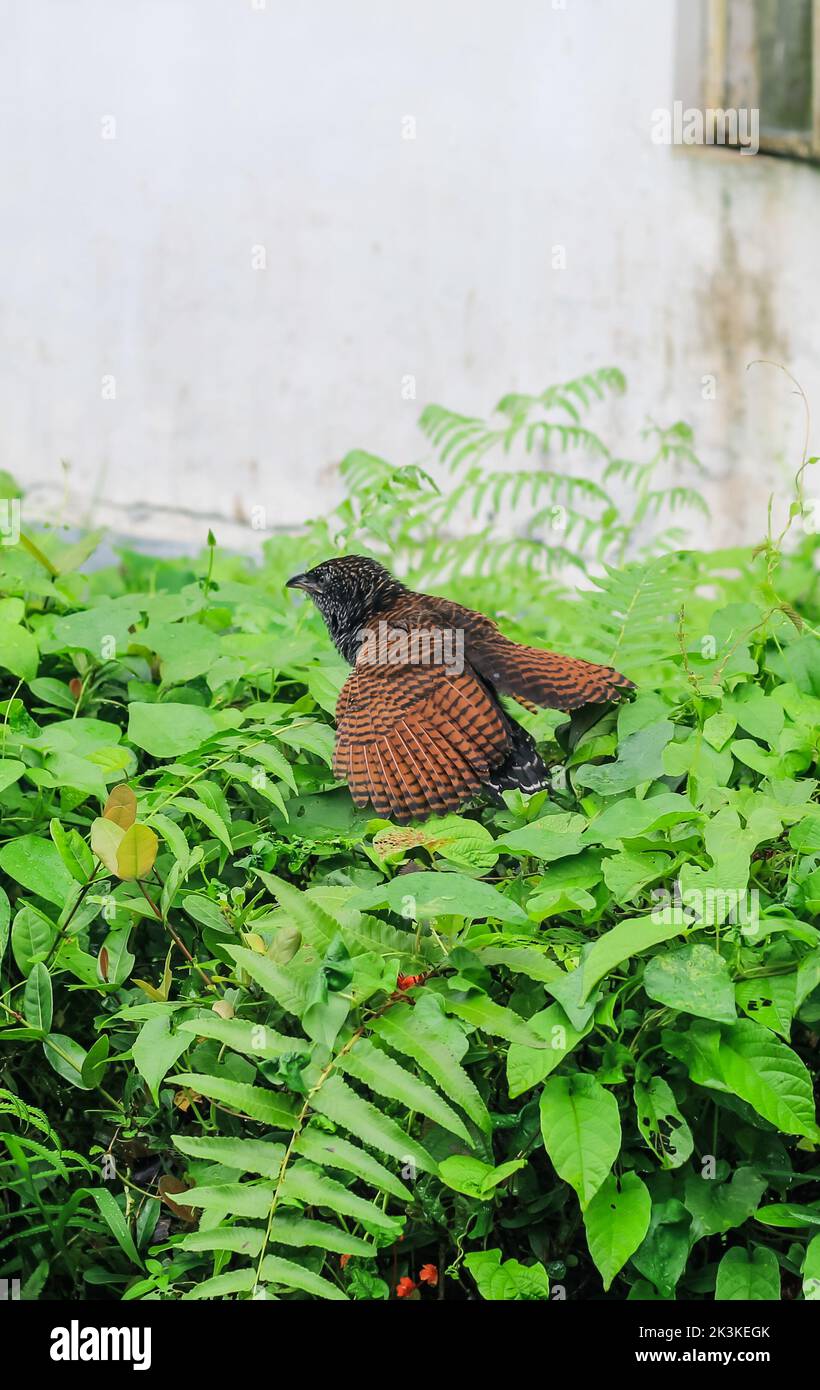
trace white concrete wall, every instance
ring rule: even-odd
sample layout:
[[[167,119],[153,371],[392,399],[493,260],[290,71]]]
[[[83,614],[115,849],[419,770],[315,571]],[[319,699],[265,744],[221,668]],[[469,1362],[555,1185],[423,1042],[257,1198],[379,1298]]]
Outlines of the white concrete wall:
[[[693,422],[712,479],[713,539],[732,541],[760,534],[767,492],[794,472],[802,444],[802,409],[782,374],[746,364],[758,356],[781,360],[801,380],[820,419],[820,171],[787,160],[658,147],[650,141],[651,112],[675,100],[676,10],[674,0],[545,0],[271,0],[257,10],[251,0],[0,0],[0,226],[3,290],[0,324],[0,461],[30,489],[30,508],[75,522],[102,518],[119,531],[198,541],[215,517],[221,540],[243,540],[236,522],[262,504],[275,524],[296,523],[337,497],[334,464],[354,445],[409,463],[426,452],[414,420],[427,400],[482,413],[509,389],[534,390],[603,363],[623,367],[630,395],[608,415],[608,439],[627,453],[645,416]],[[716,374],[716,400],[702,399],[701,379]],[[551,268],[555,244],[566,246],[567,269]],[[252,269],[252,247],[265,246],[267,269]],[[101,380],[116,377],[116,400],[102,399]],[[402,399],[401,382],[416,377],[417,400]],[[114,116],[116,139],[102,139],[102,118]],[[416,139],[402,139],[405,116],[415,117]]]

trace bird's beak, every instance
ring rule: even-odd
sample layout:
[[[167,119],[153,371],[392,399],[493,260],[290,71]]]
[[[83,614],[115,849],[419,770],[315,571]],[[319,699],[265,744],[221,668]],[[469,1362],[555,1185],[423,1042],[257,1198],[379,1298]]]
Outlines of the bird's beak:
[[[309,575],[305,573],[300,573],[287,580],[285,587],[296,589],[301,589],[310,595],[314,595],[320,593],[320,585],[315,581],[310,579]]]

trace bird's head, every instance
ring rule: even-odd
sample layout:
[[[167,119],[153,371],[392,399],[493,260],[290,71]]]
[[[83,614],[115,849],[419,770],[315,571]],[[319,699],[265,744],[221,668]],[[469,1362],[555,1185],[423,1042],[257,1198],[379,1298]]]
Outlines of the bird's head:
[[[312,598],[319,610],[337,647],[346,660],[353,662],[362,638],[362,631],[405,590],[378,561],[358,555],[348,555],[324,561],[306,572],[294,576],[287,581],[286,587],[303,590]]]

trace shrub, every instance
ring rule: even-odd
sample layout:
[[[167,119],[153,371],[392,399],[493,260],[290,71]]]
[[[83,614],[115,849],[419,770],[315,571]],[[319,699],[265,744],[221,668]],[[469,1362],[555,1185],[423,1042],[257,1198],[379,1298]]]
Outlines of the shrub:
[[[438,462],[400,469],[359,451],[345,459],[346,501],[300,536],[268,541],[261,565],[218,553],[212,538],[201,560],[154,561],[123,550],[115,567],[81,572],[99,537],[66,546],[48,532],[0,549],[0,1011],[1,1270],[31,1296],[370,1298],[816,1298],[820,1276],[815,1117],[810,1070],[820,1012],[820,813],[814,800],[820,705],[814,536],[708,555],[678,548],[683,535],[650,529],[664,510],[705,505],[678,473],[699,468],[686,427],[650,428],[647,462],[620,461],[581,421],[584,408],[623,379],[607,370],[533,398],[507,397],[490,423],[428,407],[421,420]],[[282,589],[284,577],[337,549],[367,549],[411,577],[497,615],[508,634],[615,664],[638,683],[637,698],[590,726],[553,711],[523,716],[553,769],[550,790],[400,829],[357,809],[331,776],[332,712],[345,673],[314,611]],[[486,462],[493,448],[522,451],[531,466]],[[578,460],[553,468],[555,448]],[[801,468],[793,516],[803,509]]]

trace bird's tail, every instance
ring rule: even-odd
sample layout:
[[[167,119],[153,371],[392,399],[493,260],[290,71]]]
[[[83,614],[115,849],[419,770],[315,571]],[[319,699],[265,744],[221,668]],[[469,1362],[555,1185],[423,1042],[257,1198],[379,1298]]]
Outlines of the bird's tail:
[[[522,726],[510,719],[510,747],[503,761],[484,779],[483,784],[489,792],[499,798],[502,791],[518,789],[526,794],[532,794],[549,786],[549,773],[538,753],[533,739]]]

